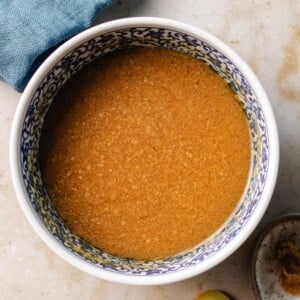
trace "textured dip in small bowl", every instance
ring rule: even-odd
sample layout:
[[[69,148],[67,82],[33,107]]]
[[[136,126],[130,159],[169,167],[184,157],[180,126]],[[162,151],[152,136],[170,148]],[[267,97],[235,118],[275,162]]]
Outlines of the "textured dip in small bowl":
[[[253,279],[254,289],[256,293],[257,299],[266,300],[270,299],[279,300],[281,299],[290,300],[300,299],[299,292],[300,288],[299,283],[299,250],[296,253],[296,249],[300,248],[300,214],[293,214],[280,217],[266,226],[257,242],[253,257],[252,273]]]

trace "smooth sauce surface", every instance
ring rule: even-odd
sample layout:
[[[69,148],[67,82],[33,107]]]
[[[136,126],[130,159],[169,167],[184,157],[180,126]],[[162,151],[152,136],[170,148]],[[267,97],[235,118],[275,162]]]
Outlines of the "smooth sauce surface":
[[[44,182],[53,205],[71,230],[95,246],[115,255],[139,259],[151,259],[169,256],[194,246],[217,230],[233,211],[241,196],[247,181],[250,164],[250,136],[246,118],[233,93],[222,79],[204,64],[183,54],[161,49],[135,49],[105,57],[76,75],[59,93],[47,116],[41,139],[40,160]]]

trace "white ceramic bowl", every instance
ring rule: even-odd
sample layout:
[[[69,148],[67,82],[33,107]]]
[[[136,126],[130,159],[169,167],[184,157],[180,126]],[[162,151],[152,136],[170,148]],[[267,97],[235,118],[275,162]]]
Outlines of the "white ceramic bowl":
[[[12,130],[10,148],[10,161],[13,183],[21,206],[29,221],[38,234],[52,250],[68,262],[82,270],[98,277],[108,280],[126,284],[145,285],[163,284],[182,280],[206,271],[222,261],[234,252],[247,238],[253,231],[264,214],[271,198],[277,177],[279,154],[278,134],[271,106],[264,90],[251,70],[228,46],[206,32],[179,22],[157,18],[129,18],[106,23],[87,30],[71,39],[62,45],[41,65],[28,84],[20,100],[15,116]],[[42,182],[40,174],[38,158],[39,138],[45,115],[55,95],[71,76],[91,61],[109,52],[126,48],[139,46],[154,47],[163,47],[183,52],[205,62],[226,80],[235,93],[248,118],[252,137],[252,164],[248,185],[237,208],[224,226],[208,239],[192,249],[167,259],[147,262],[118,258],[93,247],[72,233],[53,209]]]
[[[253,286],[257,300],[281,299],[288,300],[299,300],[300,296],[293,295],[284,290],[281,284],[282,282],[282,266],[278,259],[278,247],[281,242],[285,241],[289,241],[300,247],[300,214],[294,214],[292,215],[286,215],[269,223],[263,230],[257,242],[252,261],[252,272]]]

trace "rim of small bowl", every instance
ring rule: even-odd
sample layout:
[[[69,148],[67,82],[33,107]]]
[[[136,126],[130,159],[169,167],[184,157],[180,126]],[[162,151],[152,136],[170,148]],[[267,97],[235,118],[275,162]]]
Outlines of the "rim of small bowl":
[[[270,202],[276,182],[279,162],[279,144],[278,133],[273,111],[266,94],[263,88],[253,72],[241,58],[228,46],[212,35],[202,30],[187,24],[173,20],[154,17],[135,17],[115,20],[98,25],[88,29],[80,33],[67,41],[56,49],[42,64],[35,73],[27,85],[20,99],[15,114],[10,139],[10,164],[12,179],[15,191],[21,207],[29,222],[40,237],[54,252],[67,262],[81,270],[99,278],[119,283],[135,285],[160,285],[184,280],[204,272],[219,264],[237,250],[253,231],[263,216]],[[81,44],[95,37],[107,32],[135,26],[146,27],[161,27],[176,30],[196,37],[212,45],[218,50],[226,55],[240,70],[248,80],[260,102],[265,118],[268,129],[269,139],[269,167],[264,189],[256,208],[246,224],[237,235],[234,239],[218,252],[206,260],[196,265],[183,270],[175,271],[170,274],[141,276],[121,274],[102,269],[90,263],[75,255],[61,245],[44,226],[36,214],[27,195],[21,173],[20,148],[20,136],[26,111],[34,93],[43,78],[56,63],[67,53]]]

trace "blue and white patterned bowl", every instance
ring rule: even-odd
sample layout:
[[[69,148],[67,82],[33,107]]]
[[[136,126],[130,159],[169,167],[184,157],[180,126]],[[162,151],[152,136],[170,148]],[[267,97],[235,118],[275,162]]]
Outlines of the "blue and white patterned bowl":
[[[94,27],[74,37],[58,48],[40,67],[27,86],[18,106],[13,125],[10,148],[10,161],[14,186],[22,208],[31,224],[47,245],[68,262],[82,270],[104,279],[129,284],[151,285],[168,283],[188,278],[209,269],[222,261],[236,250],[252,232],[262,217],[269,203],[276,182],[279,156],[278,134],[272,110],[266,94],[253,73],[247,66],[230,48],[214,37],[200,30],[179,22],[156,18],[132,18],[114,21]],[[186,53],[208,64],[228,83],[237,96],[237,100],[244,110],[250,125],[252,141],[252,162],[250,178],[246,189],[238,206],[230,218],[222,228],[195,248],[167,259],[154,261],[137,261],[116,257],[95,248],[71,232],[51,206],[50,200],[43,185],[39,167],[39,140],[45,116],[56,94],[71,76],[87,64],[107,53],[122,49],[140,47],[162,47]]]

